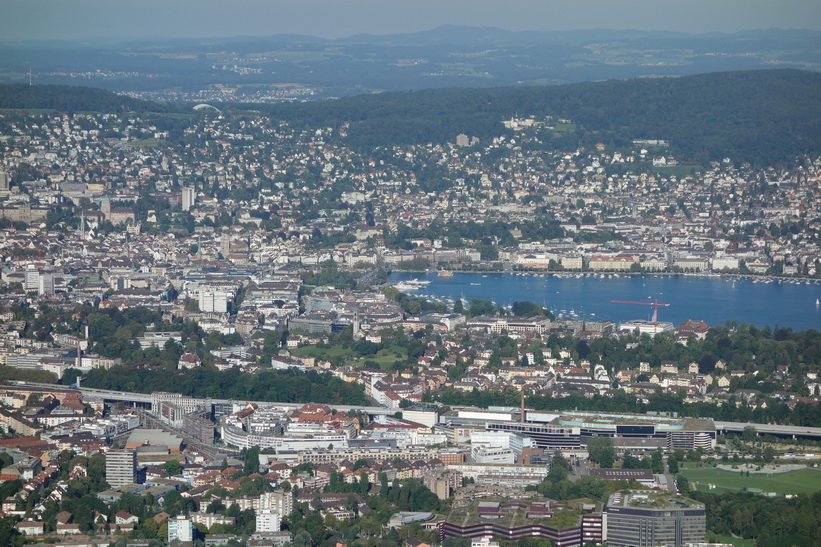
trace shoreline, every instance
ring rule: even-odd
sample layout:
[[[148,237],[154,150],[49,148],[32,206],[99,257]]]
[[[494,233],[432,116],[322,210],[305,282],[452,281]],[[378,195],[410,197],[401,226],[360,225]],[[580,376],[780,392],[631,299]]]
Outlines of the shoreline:
[[[609,276],[628,277],[685,277],[729,279],[733,280],[740,279],[756,281],[765,280],[769,282],[775,282],[794,281],[800,284],[821,284],[821,277],[791,276],[783,276],[747,273],[682,272],[638,272],[577,270],[551,271],[536,269],[522,269],[503,271],[480,269],[452,269],[447,271],[451,274],[515,275],[531,275],[570,278]],[[395,274],[438,274],[438,270],[396,270],[388,270],[388,275]]]
[[[531,301],[552,312],[556,317],[585,318],[589,320],[609,319],[617,324],[638,319],[647,320],[653,310],[635,311],[612,308],[613,301],[644,302],[648,295],[655,295],[659,301],[674,307],[663,310],[659,320],[671,322],[675,326],[689,319],[703,320],[711,325],[725,325],[729,322],[746,323],[760,327],[789,328],[796,331],[812,329],[818,330],[821,319],[821,280],[806,277],[782,278],[771,276],[699,272],[614,273],[526,271],[496,272],[461,270],[452,272],[468,274],[462,277],[436,277],[436,271],[394,271],[388,281],[388,286],[416,278],[430,283],[430,287],[402,291],[410,295],[445,304],[451,308],[458,297],[468,301],[472,298],[488,300],[498,307],[508,306],[517,301]]]

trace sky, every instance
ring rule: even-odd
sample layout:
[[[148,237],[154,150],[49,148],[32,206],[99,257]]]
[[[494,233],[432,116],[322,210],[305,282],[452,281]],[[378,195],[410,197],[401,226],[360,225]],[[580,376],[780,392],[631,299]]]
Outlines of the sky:
[[[427,30],[443,25],[493,26],[509,30],[571,30],[595,28],[680,31],[693,33],[728,32],[750,29],[772,28],[821,30],[821,0],[0,0],[0,42],[30,39],[82,39],[91,38],[264,36],[285,33],[302,34],[331,38],[343,37],[361,33],[386,34]]]

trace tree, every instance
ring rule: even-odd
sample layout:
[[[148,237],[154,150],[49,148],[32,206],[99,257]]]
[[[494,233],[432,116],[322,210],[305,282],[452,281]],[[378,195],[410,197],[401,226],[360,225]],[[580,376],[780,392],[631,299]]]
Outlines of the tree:
[[[308,531],[304,530],[295,535],[293,540],[291,544],[294,547],[311,547],[313,544],[312,536]]]
[[[553,482],[558,482],[564,480],[571,473],[571,465],[563,455],[558,451],[551,459],[551,468],[548,474],[548,479]]]
[[[615,450],[612,438],[600,436],[591,438],[588,442],[587,448],[590,459],[598,464],[603,468],[612,468],[615,460]]]
[[[182,464],[176,460],[172,459],[166,461],[163,466],[168,474],[174,476],[181,474],[182,470]]]
[[[600,500],[604,500],[610,495],[611,482],[600,477],[588,476],[579,480],[574,486],[578,489],[580,494],[584,497]]]
[[[260,460],[259,459],[260,449],[257,445],[247,450],[244,468],[245,474],[259,473]]]
[[[493,315],[495,311],[495,307],[491,301],[480,299],[474,298],[470,300],[468,312],[469,316]]]
[[[622,469],[641,469],[641,460],[631,454],[628,451],[624,456],[622,463]]]
[[[671,455],[668,459],[668,464],[669,472],[673,474],[675,474],[679,473],[679,466],[678,461],[675,456]]]
[[[659,474],[664,473],[664,467],[663,454],[660,448],[652,453],[651,458],[651,468],[654,474]]]
[[[689,495],[691,489],[689,481],[684,475],[676,475],[676,483],[678,490],[680,494],[685,496]]]
[[[511,312],[518,317],[531,317],[544,315],[544,311],[542,307],[532,302],[526,301],[522,302],[514,302],[511,307]]]

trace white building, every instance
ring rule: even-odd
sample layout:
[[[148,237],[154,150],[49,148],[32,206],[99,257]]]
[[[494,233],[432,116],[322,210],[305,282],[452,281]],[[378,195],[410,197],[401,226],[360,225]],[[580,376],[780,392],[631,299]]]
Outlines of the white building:
[[[504,448],[490,447],[478,445],[479,446],[472,446],[471,453],[472,459],[476,464],[493,465],[511,465],[515,463],[515,454],[510,448]]]
[[[39,274],[38,285],[38,295],[54,294],[55,290],[54,274],[50,272],[44,272]]]
[[[168,541],[169,545],[172,541],[193,542],[193,521],[187,516],[183,515],[179,515],[168,519],[167,523],[168,527]]]
[[[438,422],[439,414],[435,411],[425,411],[403,410],[402,413],[402,418],[405,420],[424,425],[431,428],[435,426]]]
[[[668,322],[656,322],[644,320],[632,320],[624,322],[619,325],[619,330],[632,332],[638,330],[640,334],[649,334],[651,337],[660,332],[673,332],[674,328],[673,324]]]
[[[261,509],[256,511],[256,532],[278,532],[281,528],[281,515],[277,510],[271,509]]]
[[[488,448],[495,448],[508,449],[512,450],[516,458],[521,454],[524,448],[530,448],[534,447],[534,443],[533,439],[519,435],[515,433],[504,431],[485,431],[477,430],[470,433],[471,450],[481,447]]]
[[[724,257],[718,258],[712,258],[712,271],[720,271],[724,269],[737,270],[740,266],[739,259],[734,257]]]
[[[192,208],[195,203],[196,197],[196,192],[194,188],[190,187],[182,187],[182,211],[188,211]]]
[[[199,307],[201,312],[206,313],[225,313],[228,309],[228,294],[222,291],[209,290],[201,290],[199,294]]]

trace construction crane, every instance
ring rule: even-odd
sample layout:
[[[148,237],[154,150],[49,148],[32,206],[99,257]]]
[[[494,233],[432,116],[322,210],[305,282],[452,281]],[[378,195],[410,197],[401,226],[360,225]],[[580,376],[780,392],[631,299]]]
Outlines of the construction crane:
[[[668,303],[661,303],[655,298],[652,302],[632,301],[624,301],[612,300],[609,302],[613,303],[641,305],[653,306],[653,311],[652,320],[654,327],[654,333],[657,329],[658,319],[658,307],[668,307],[671,305]]]

